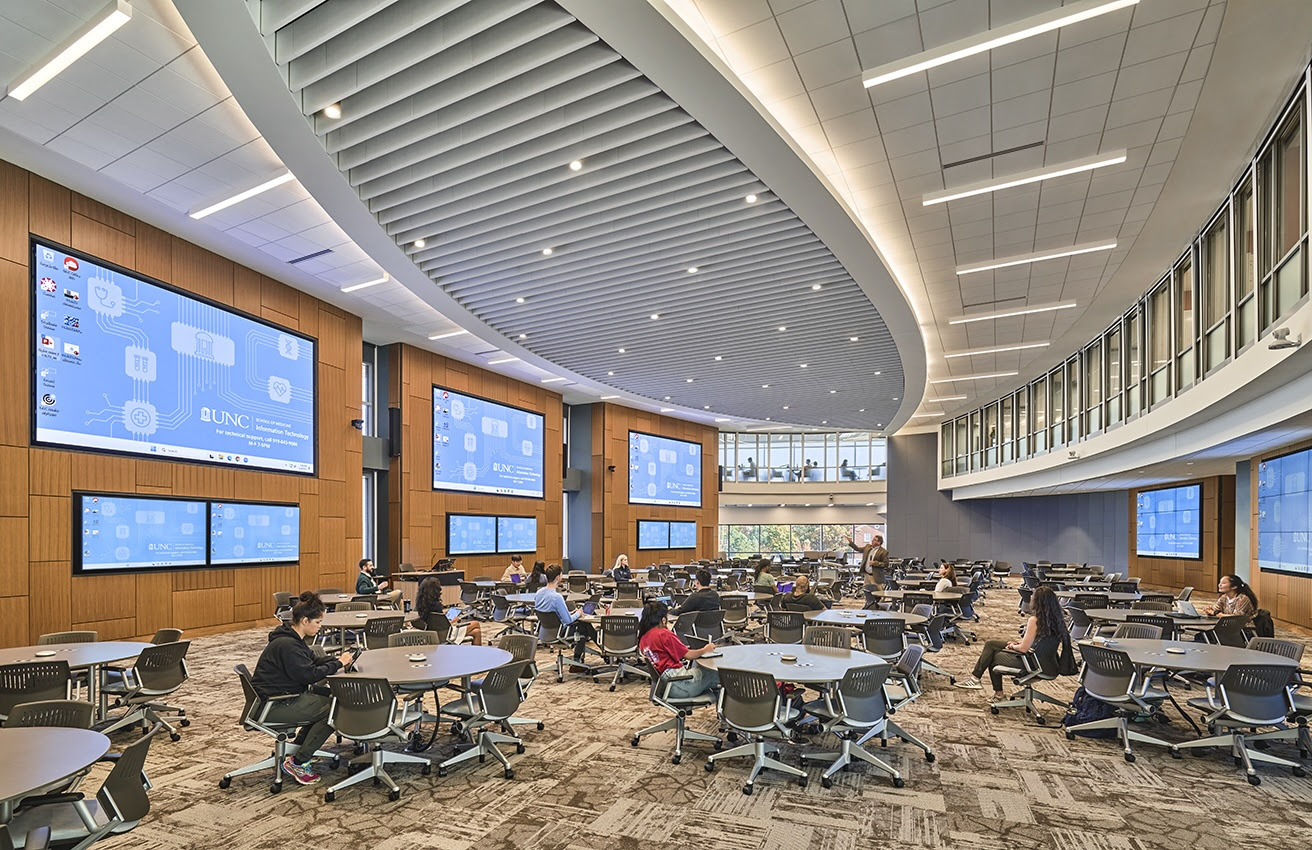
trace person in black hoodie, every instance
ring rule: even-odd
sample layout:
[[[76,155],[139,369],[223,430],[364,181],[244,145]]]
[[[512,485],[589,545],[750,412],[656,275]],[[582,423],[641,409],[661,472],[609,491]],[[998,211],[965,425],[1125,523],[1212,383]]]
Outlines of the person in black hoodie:
[[[707,568],[703,567],[697,570],[695,577],[697,588],[687,599],[679,609],[680,614],[694,611],[713,610],[719,610],[721,606],[719,594],[711,586],[713,580],[710,572]]]
[[[790,593],[776,595],[774,602],[785,610],[812,611],[824,611],[827,606],[811,591],[809,577],[802,575],[795,579],[794,588]]]
[[[326,609],[316,593],[306,591],[293,606],[290,620],[270,632],[269,640],[256,665],[252,678],[253,687],[263,698],[297,693],[296,698],[277,702],[270,708],[267,720],[276,723],[295,723],[301,727],[294,741],[298,751],[284,760],[282,769],[300,784],[307,785],[318,781],[320,776],[311,769],[312,758],[332,732],[327,720],[331,699],[324,690],[311,687],[329,675],[336,673],[354,661],[352,652],[344,652],[338,657],[316,657],[305,640],[318,634]]]

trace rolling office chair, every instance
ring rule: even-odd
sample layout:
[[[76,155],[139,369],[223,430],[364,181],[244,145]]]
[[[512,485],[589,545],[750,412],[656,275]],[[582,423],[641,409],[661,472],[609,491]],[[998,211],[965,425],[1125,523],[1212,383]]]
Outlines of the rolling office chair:
[[[517,753],[524,753],[524,743],[515,733],[509,722],[522,703],[520,676],[524,666],[524,661],[514,660],[490,671],[484,677],[477,691],[478,706],[475,714],[464,725],[475,737],[475,746],[438,764],[438,776],[446,776],[451,766],[476,758],[481,762],[489,755],[502,764],[505,778],[514,778],[514,771],[504,753],[499,749],[498,744],[515,744]],[[492,731],[491,727],[496,727],[501,731]]]
[[[717,760],[751,755],[754,761],[749,777],[743,788],[743,794],[752,794],[755,780],[763,769],[769,768],[797,778],[798,786],[807,785],[807,773],[769,756],[778,754],[778,744],[766,738],[785,739],[792,737],[785,724],[800,715],[796,709],[785,707],[773,677],[764,673],[722,667],[718,670],[721,687],[716,709],[722,724],[747,738],[747,743],[708,756],[705,765],[707,772],[714,771]]]
[[[0,721],[6,722],[11,712],[22,703],[50,700],[69,700],[72,696],[72,678],[67,660],[52,661],[32,661],[0,666]]]
[[[827,788],[832,786],[834,774],[851,764],[854,759],[865,762],[891,776],[895,787],[903,787],[904,781],[900,772],[862,747],[856,740],[868,740],[881,732],[887,722],[887,704],[883,688],[889,669],[881,664],[849,669],[835,689],[824,691],[821,699],[810,702],[803,707],[806,712],[821,719],[824,731],[835,734],[841,742],[841,751],[826,753],[802,753],[803,763],[809,759],[834,759],[822,775],[822,785]]]
[[[861,623],[861,641],[863,650],[891,663],[900,658],[906,646],[903,620],[889,618],[887,619],[868,619]]]
[[[1249,784],[1256,786],[1261,782],[1253,765],[1253,761],[1290,767],[1296,777],[1307,775],[1301,765],[1248,746],[1248,742],[1293,737],[1288,733],[1297,731],[1283,728],[1286,718],[1294,709],[1290,690],[1295,670],[1287,665],[1240,664],[1230,666],[1215,685],[1207,683],[1207,697],[1188,700],[1189,706],[1206,712],[1204,719],[1212,735],[1171,746],[1172,756],[1179,757],[1179,750],[1215,746],[1229,746],[1238,764],[1242,764]],[[1271,732],[1248,734],[1243,730],[1266,726],[1282,727]]]
[[[289,694],[265,698],[260,696],[253,686],[251,673],[246,665],[238,664],[232,670],[238,675],[245,702],[240,717],[241,726],[246,730],[259,732],[275,740],[273,756],[229,772],[217,783],[222,790],[230,787],[233,778],[272,769],[275,774],[269,791],[276,794],[282,790],[283,780],[283,765],[286,757],[297,753],[300,746],[291,740],[300,723],[274,723],[267,720],[270,709],[280,702],[297,698],[301,694]],[[340,763],[340,758],[334,754],[320,750],[314,756],[330,760],[335,769]]]
[[[805,620],[801,612],[793,611],[768,611],[765,628],[765,639],[767,643],[796,644],[802,643]]]
[[[1073,740],[1078,732],[1097,729],[1114,729],[1122,743],[1125,761],[1135,762],[1132,742],[1150,743],[1165,747],[1171,746],[1168,742],[1131,730],[1128,725],[1131,718],[1141,715],[1155,716],[1160,713],[1162,704],[1169,696],[1166,691],[1140,684],[1141,678],[1126,652],[1108,647],[1082,643],[1077,645],[1084,660],[1084,668],[1081,683],[1088,695],[1110,706],[1115,712],[1114,716],[1067,727],[1065,733],[1068,740]]]
[[[642,737],[658,732],[675,731],[675,749],[671,756],[671,763],[680,764],[684,742],[690,740],[712,742],[717,750],[722,747],[722,740],[714,735],[687,729],[686,720],[696,708],[713,705],[716,701],[715,693],[708,691],[696,696],[676,698],[670,695],[671,686],[678,680],[691,678],[691,674],[687,668],[676,668],[659,675],[649,661],[644,659],[648,676],[651,681],[649,700],[652,704],[670,712],[673,716],[654,725],[635,732],[630,740],[631,746],[638,747]]]
[[[1069,705],[1067,701],[1054,698],[1037,690],[1034,683],[1042,681],[1052,681],[1058,678],[1058,652],[1061,642],[1061,638],[1051,637],[1036,641],[1032,650],[1020,656],[1022,666],[1018,668],[998,666],[993,669],[1003,673],[1013,675],[1015,684],[1022,687],[1021,691],[1010,699],[990,704],[990,712],[996,716],[1002,708],[1021,707],[1040,725],[1046,725],[1046,719],[1040,712],[1037,703],[1046,703],[1063,708]]]
[[[834,626],[810,626],[805,629],[803,640],[803,644],[809,646],[819,646],[842,649],[851,649],[851,633],[845,628]]]
[[[1112,636],[1113,640],[1132,639],[1143,639],[1158,640],[1162,639],[1162,631],[1158,626],[1147,623],[1126,623],[1118,625]]]
[[[387,764],[419,764],[424,775],[431,773],[431,760],[418,755],[381,749],[379,745],[384,742],[405,743],[411,738],[410,727],[419,722],[420,714],[412,710],[410,703],[402,704],[386,679],[357,676],[346,677],[335,676],[327,679],[332,696],[327,723],[342,737],[356,742],[364,747],[364,753],[352,759],[351,765],[368,765],[327,789],[324,796],[325,802],[334,802],[337,792],[368,779],[376,779],[389,787],[388,801],[400,799],[400,789],[387,770]]]
[[[176,641],[169,643],[148,646],[137,658],[132,667],[124,671],[121,682],[109,682],[104,687],[104,692],[118,697],[112,707],[126,707],[126,713],[102,731],[105,735],[133,725],[140,725],[145,728],[162,726],[167,729],[172,742],[180,740],[180,735],[174,726],[161,717],[161,713],[177,713],[179,726],[190,726],[185,709],[165,704],[159,700],[176,692],[190,676],[185,660],[191,641]]]
[[[605,615],[601,617],[599,638],[603,655],[617,666],[609,688],[613,693],[627,671],[647,678],[649,674],[643,665],[635,664],[633,660],[641,658],[638,646],[638,632],[639,622],[636,617],[622,615]]]

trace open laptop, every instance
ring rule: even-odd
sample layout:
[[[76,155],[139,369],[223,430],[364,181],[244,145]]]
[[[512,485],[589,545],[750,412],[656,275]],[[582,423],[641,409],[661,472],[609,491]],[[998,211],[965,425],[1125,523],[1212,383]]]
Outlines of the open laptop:
[[[522,578],[521,574],[516,573],[511,575],[510,579],[513,584],[518,585],[522,583]]]
[[[777,586],[777,593],[786,595],[792,593],[795,586],[795,582],[780,582]]]
[[[1176,616],[1184,618],[1199,618],[1204,615],[1198,612],[1192,602],[1188,601],[1175,601]]]
[[[598,607],[598,603],[591,601],[587,601],[582,604],[582,613],[587,616],[595,615]]]

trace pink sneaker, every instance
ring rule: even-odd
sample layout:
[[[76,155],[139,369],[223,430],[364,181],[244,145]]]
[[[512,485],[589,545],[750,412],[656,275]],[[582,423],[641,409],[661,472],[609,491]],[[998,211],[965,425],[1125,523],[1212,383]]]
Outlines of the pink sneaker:
[[[292,756],[287,756],[283,763],[283,770],[297,782],[302,785],[309,785],[320,781],[320,776],[308,767],[297,764]]]

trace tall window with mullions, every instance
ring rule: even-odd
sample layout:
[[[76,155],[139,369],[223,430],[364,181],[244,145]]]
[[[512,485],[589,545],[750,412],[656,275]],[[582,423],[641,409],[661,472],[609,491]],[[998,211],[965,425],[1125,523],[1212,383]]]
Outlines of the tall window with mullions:
[[[1258,203],[1260,208],[1259,299],[1261,330],[1265,331],[1290,312],[1307,292],[1306,262],[1305,170],[1303,110],[1295,105],[1289,113],[1261,157],[1258,167]]]

